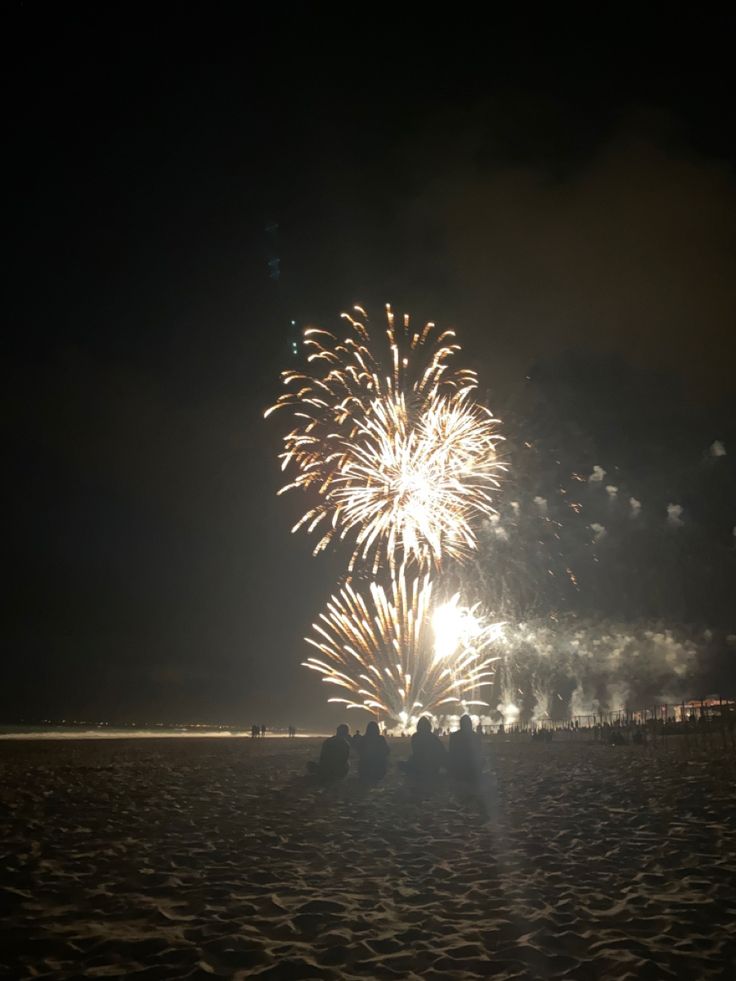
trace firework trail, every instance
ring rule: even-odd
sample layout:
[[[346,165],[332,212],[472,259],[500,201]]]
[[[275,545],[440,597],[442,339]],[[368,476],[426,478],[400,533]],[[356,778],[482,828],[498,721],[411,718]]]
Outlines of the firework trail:
[[[342,314],[348,324],[343,338],[316,327],[305,332],[312,372],[285,371],[281,379],[289,388],[265,414],[286,407],[297,423],[284,438],[281,469],[296,468],[298,474],[279,493],[296,488],[313,492],[318,499],[294,527],[321,534],[314,551],[318,553],[334,540],[352,539],[353,547],[349,568],[352,572],[358,563],[369,565],[373,574],[385,566],[394,571],[402,563],[415,563],[420,572],[439,565],[444,556],[460,560],[476,547],[473,519],[493,513],[492,496],[504,467],[497,454],[497,420],[471,397],[477,383],[475,373],[448,363],[459,349],[452,330],[439,333],[431,322],[414,331],[406,314],[398,327],[392,312],[387,306],[387,329],[373,339],[363,308],[356,308],[362,319]]]
[[[502,624],[486,624],[473,608],[462,607],[457,593],[448,602],[433,604],[433,584],[428,574],[412,577],[403,566],[393,577],[388,590],[373,582],[365,593],[357,591],[349,584],[334,595],[313,627],[315,636],[306,639],[320,653],[304,662],[305,666],[321,674],[324,682],[346,691],[348,697],[334,696],[327,701],[382,714],[409,727],[422,714],[436,715],[459,714],[473,707],[488,708],[488,703],[477,698],[478,690],[493,678],[494,645],[502,633]]]

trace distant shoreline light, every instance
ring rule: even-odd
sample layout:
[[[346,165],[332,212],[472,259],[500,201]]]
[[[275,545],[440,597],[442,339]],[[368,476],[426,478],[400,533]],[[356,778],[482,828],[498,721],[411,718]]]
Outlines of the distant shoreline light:
[[[204,729],[199,727],[192,729],[185,729],[177,727],[147,728],[117,728],[103,725],[98,728],[50,727],[34,727],[12,726],[0,727],[0,741],[45,740],[89,740],[179,738],[232,738],[253,739],[251,730],[225,729]],[[325,732],[297,731],[296,738],[323,738],[330,734]],[[266,738],[289,739],[288,732],[267,731]]]

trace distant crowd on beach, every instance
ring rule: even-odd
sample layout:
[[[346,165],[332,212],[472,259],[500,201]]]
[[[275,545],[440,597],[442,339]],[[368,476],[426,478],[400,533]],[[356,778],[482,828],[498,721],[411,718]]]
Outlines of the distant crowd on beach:
[[[693,713],[689,715],[650,717],[627,718],[623,715],[609,720],[595,721],[590,717],[581,726],[578,721],[536,725],[514,725],[497,727],[494,734],[513,738],[526,739],[530,737],[533,742],[548,742],[556,740],[582,739],[613,746],[650,744],[669,737],[700,738],[720,739],[724,744],[736,749],[736,704],[732,701],[723,704],[708,712]]]
[[[433,730],[429,717],[419,718],[416,731],[411,737],[411,759],[406,763],[398,763],[402,769],[420,776],[431,776],[443,769],[452,775],[474,772],[480,759],[480,741],[482,737],[519,739],[545,743],[554,740],[584,739],[615,746],[627,744],[644,745],[662,737],[679,735],[720,736],[724,742],[736,747],[736,701],[725,701],[706,713],[701,706],[700,714],[644,718],[617,718],[599,721],[593,716],[585,717],[582,726],[579,719],[553,723],[546,721],[539,723],[482,725],[479,721],[474,730],[471,716],[463,715],[457,732],[439,728]],[[310,772],[321,777],[327,774],[328,779],[342,779],[335,774],[349,764],[350,755],[357,757],[359,777],[366,780],[381,780],[388,767],[389,745],[376,722],[370,722],[364,734],[357,731],[351,736],[347,724],[339,726],[334,736],[325,741],[319,762],[311,765]],[[265,738],[267,731],[266,725],[252,724],[251,731],[252,738]],[[289,739],[296,738],[297,728],[289,724],[287,734]],[[447,751],[441,740],[442,736],[450,736]],[[331,753],[339,762],[332,768]],[[343,746],[349,747],[347,757]],[[400,736],[406,738],[405,730]]]
[[[460,718],[459,730],[450,733],[447,749],[433,728],[430,718],[423,717],[418,720],[416,730],[411,737],[411,754],[408,760],[399,762],[399,766],[408,777],[431,782],[444,770],[454,779],[470,784],[477,783],[483,772],[483,758],[480,734],[474,730],[470,716],[465,715]],[[308,773],[321,783],[328,784],[342,780],[349,774],[351,756],[357,756],[357,775],[365,783],[377,783],[386,776],[389,764],[390,747],[376,722],[369,722],[363,734],[356,732],[352,737],[346,724],[339,725],[334,736],[325,740],[322,745],[319,760],[308,764]]]
[[[254,738],[264,738],[266,735],[267,729],[265,725],[261,725],[253,724],[251,728],[251,736]],[[296,737],[297,728],[290,724],[287,731],[288,733],[288,738],[292,739]]]

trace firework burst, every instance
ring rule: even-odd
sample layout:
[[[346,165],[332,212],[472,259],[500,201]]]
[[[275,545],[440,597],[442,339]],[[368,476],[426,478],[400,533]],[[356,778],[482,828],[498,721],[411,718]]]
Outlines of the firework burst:
[[[418,716],[457,714],[473,707],[487,707],[487,703],[478,698],[479,689],[493,678],[493,645],[500,635],[502,624],[485,624],[475,608],[462,607],[457,594],[446,602],[433,605],[433,585],[428,574],[411,577],[403,566],[392,578],[389,590],[374,582],[364,594],[347,585],[334,595],[313,627],[316,636],[305,638],[320,653],[304,662],[305,666],[321,674],[324,682],[346,691],[327,700],[383,715],[405,726],[413,724]]]
[[[459,349],[452,331],[437,333],[433,322],[413,331],[407,315],[398,327],[389,306],[386,330],[374,342],[363,309],[356,308],[362,319],[344,314],[348,332],[340,339],[326,330],[310,329],[305,334],[312,373],[288,371],[281,378],[290,389],[265,414],[287,407],[298,424],[284,438],[282,470],[295,466],[298,475],[280,493],[295,488],[316,492],[317,501],[294,527],[321,534],[314,551],[319,552],[334,539],[352,539],[351,572],[358,561],[369,564],[374,574],[383,565],[395,570],[401,562],[415,563],[420,570],[439,565],[444,555],[459,560],[476,546],[472,519],[493,513],[492,496],[504,467],[497,454],[497,420],[471,396],[478,383],[473,371],[451,367],[450,360]]]

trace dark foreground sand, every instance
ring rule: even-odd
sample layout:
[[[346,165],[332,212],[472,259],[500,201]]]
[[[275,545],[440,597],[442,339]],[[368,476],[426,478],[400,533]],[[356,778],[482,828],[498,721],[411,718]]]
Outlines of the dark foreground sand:
[[[681,747],[605,747],[593,744],[497,744],[498,791],[485,802],[458,799],[446,786],[424,799],[412,795],[395,773],[378,789],[363,790],[354,778],[330,792],[305,786],[300,774],[317,744],[311,741],[184,740],[0,744],[0,974],[11,977],[99,977],[424,978],[730,978],[736,975],[736,794],[733,761],[688,757]],[[406,753],[406,744],[395,741],[393,760]]]

